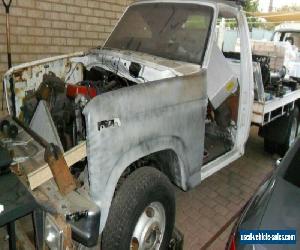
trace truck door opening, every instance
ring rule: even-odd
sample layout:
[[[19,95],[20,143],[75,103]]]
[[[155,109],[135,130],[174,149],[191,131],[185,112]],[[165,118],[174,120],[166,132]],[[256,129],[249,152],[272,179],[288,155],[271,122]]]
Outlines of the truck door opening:
[[[224,37],[220,31],[213,46],[212,54],[208,68],[207,85],[208,97],[209,101],[207,109],[207,115],[205,127],[205,143],[204,164],[208,163],[222,155],[232,150],[234,146],[236,138],[238,114],[239,102],[239,78],[235,68],[240,66],[240,63],[236,63],[235,60],[225,57],[222,50],[224,42]],[[224,17],[219,15],[218,22],[218,26],[220,27],[224,21]]]

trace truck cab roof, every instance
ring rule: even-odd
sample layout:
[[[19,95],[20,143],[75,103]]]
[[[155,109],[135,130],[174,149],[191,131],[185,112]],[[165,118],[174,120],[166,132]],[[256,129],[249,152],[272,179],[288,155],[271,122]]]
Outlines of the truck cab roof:
[[[300,22],[287,22],[283,23],[275,27],[275,32],[300,32]]]
[[[138,0],[133,3],[151,2],[167,2],[184,3],[192,3],[190,2],[197,3],[206,3],[215,4],[219,4],[219,3],[228,5],[232,7],[236,7],[236,8],[241,6],[245,4],[245,0],[188,0],[190,1],[182,0],[162,0],[164,1],[158,0]]]

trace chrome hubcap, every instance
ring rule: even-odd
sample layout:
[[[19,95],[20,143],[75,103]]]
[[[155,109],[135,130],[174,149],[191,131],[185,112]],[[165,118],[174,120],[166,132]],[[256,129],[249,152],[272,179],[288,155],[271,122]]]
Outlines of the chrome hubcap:
[[[297,118],[294,118],[292,124],[290,135],[289,142],[289,146],[291,146],[294,142],[297,136],[298,125]]]
[[[130,250],[157,250],[160,248],[163,238],[165,230],[166,222],[166,217],[164,208],[162,204],[158,202],[153,202],[146,208],[140,216],[136,225],[132,236]]]

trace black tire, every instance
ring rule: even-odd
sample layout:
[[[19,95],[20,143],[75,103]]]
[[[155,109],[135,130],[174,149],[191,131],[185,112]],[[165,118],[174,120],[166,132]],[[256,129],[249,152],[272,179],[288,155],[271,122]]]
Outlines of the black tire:
[[[291,113],[289,117],[289,119],[287,119],[287,133],[283,143],[280,146],[279,144],[278,151],[279,155],[283,157],[290,147],[291,144],[290,139],[291,134],[293,125],[293,123],[296,123],[296,136],[294,139],[296,138],[298,133],[299,117],[299,110],[297,106],[296,105],[294,109]]]
[[[112,202],[107,222],[102,235],[102,250],[129,250],[131,245],[132,237],[135,227],[141,215],[150,204],[154,202],[159,202],[163,207],[165,214],[166,221],[165,226],[165,231],[160,249],[165,250],[167,247],[171,239],[175,220],[175,196],[173,186],[167,177],[157,169],[149,167],[143,167],[133,172],[129,177],[127,177],[118,190]]]
[[[277,144],[271,141],[267,138],[264,138],[264,151],[270,154],[272,154],[276,153],[276,150]]]
[[[290,146],[290,137],[294,121],[295,122],[297,123],[297,127],[298,129],[299,119],[299,110],[297,106],[295,106],[295,107],[291,112],[289,116],[287,116],[280,118],[269,124],[264,128],[264,150],[267,152],[272,154],[277,153],[281,156],[283,157],[289,148]],[[297,135],[298,131],[296,131]]]

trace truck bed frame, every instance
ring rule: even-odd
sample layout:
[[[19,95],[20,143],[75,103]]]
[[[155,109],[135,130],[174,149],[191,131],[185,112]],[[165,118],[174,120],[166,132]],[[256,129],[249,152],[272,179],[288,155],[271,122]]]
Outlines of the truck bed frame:
[[[282,97],[277,97],[271,100],[262,102],[260,101],[254,101],[253,107],[252,124],[259,126],[263,126],[286,114],[291,110],[294,108],[295,104],[296,101],[300,99],[300,89],[296,90],[286,94]]]

